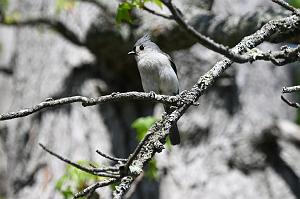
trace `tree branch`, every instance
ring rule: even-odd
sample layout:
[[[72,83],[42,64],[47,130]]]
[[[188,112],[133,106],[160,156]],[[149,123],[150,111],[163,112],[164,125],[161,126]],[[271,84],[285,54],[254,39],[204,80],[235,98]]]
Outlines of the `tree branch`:
[[[75,96],[63,98],[55,100],[51,98],[45,100],[45,101],[38,104],[30,108],[27,108],[19,111],[2,114],[0,116],[0,120],[6,120],[15,118],[24,117],[39,111],[46,108],[53,107],[60,105],[69,104],[77,102],[81,102],[83,106],[91,106],[104,103],[111,102],[131,100],[140,100],[145,101],[158,102],[171,105],[175,105],[179,102],[179,98],[175,96],[159,95],[152,92],[148,93],[140,92],[129,92],[125,93],[112,93],[112,94],[94,98],[90,98],[81,96]]]
[[[78,198],[84,196],[86,196],[88,194],[92,194],[97,189],[101,187],[107,186],[112,184],[116,182],[117,180],[118,179],[111,178],[109,179],[107,179],[100,182],[98,182],[86,188],[80,192],[74,195],[74,198]]]
[[[300,91],[300,86],[293,86],[291,87],[283,87],[282,92],[283,93],[290,93]]]
[[[284,96],[283,94],[287,93],[291,93],[295,92],[300,91],[300,86],[293,86],[291,87],[284,87],[282,88],[282,92],[281,99],[287,104],[292,107],[296,108],[300,108],[300,104],[296,102],[293,102],[289,100],[285,97]]]
[[[141,8],[148,12],[152,14],[166,19],[173,20],[174,19],[172,15],[167,15],[160,13],[156,12],[156,11],[149,8],[145,5]]]
[[[225,56],[231,60],[232,61],[239,63],[253,62],[255,60],[261,60],[272,61],[274,64],[279,65],[284,65],[284,64],[297,61],[299,59],[298,54],[299,48],[294,52],[297,56],[296,55],[296,59],[289,58],[288,56],[283,57],[282,59],[286,59],[287,60],[281,62],[276,60],[276,58],[280,56],[287,55],[287,51],[283,52],[279,52],[275,55],[269,53],[259,54],[256,53],[252,55],[247,55],[243,56],[238,53],[233,52],[232,50],[227,47],[226,47],[221,44],[217,43],[210,38],[204,35],[199,32],[186,22],[177,7],[173,4],[171,0],[163,0],[164,4],[168,7],[173,17],[178,24],[192,36],[196,38],[198,42],[208,48]],[[295,57],[294,55],[293,58]]]
[[[226,46],[226,45],[231,47],[235,45],[244,37],[252,34],[270,20],[277,19],[280,17],[285,17],[287,13],[279,9],[275,9],[271,7],[266,8],[262,8],[253,12],[246,13],[241,16],[229,15],[225,17],[221,17],[215,13],[209,12],[202,12],[192,17],[188,24],[194,28],[198,32],[205,36],[208,36],[212,39],[217,43],[221,43]],[[171,51],[187,48],[198,42],[198,41],[195,37],[191,37],[189,33],[183,30],[181,26],[175,25],[164,29],[162,28],[160,32],[155,31],[156,41],[164,50]],[[272,37],[268,38],[268,42],[276,43],[284,41],[300,42],[299,30],[292,32],[295,34],[288,34],[278,33]]]
[[[300,104],[296,102],[293,102],[284,97],[284,95],[281,95],[281,99],[287,104],[292,107],[296,108],[300,108]]]
[[[113,161],[120,162],[126,162],[127,160],[128,159],[117,158],[113,157],[102,152],[98,150],[96,150],[97,153],[103,157]]]
[[[299,54],[300,52],[300,45],[296,46],[298,47],[293,48],[285,46],[281,47],[282,49],[281,51],[277,51],[271,52],[273,51],[267,52],[262,52],[257,49],[249,52],[247,55],[243,56],[244,58],[249,60],[249,62],[252,62],[256,60],[260,60],[271,61],[274,65],[281,66],[286,65],[286,64],[295,62],[300,60]]]
[[[241,57],[237,54],[234,53],[230,51],[229,47],[227,47],[221,44],[217,43],[210,38],[206,36],[205,36],[196,30],[186,22],[181,14],[181,11],[175,6],[173,4],[171,0],[164,0],[163,2],[168,8],[172,14],[173,17],[176,22],[185,30],[192,36],[198,40],[198,42],[209,49],[219,53],[236,62],[243,63],[246,61]]]

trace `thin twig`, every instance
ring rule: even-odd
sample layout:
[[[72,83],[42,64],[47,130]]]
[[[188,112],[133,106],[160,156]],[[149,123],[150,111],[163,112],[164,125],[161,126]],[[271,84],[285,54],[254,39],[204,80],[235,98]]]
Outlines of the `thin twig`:
[[[281,0],[271,0],[275,3],[276,3],[286,9],[292,12],[296,15],[300,16],[300,14],[299,10],[289,4],[285,1]]]
[[[96,150],[97,153],[101,156],[105,158],[109,159],[113,161],[120,162],[118,161],[122,162],[126,162],[128,160],[126,159],[125,159],[113,157],[104,153],[99,150]]]
[[[120,169],[119,167],[123,165],[115,165],[117,166],[112,166],[101,168],[93,168],[93,171],[96,172],[117,172],[118,173]]]
[[[219,43],[217,43],[210,38],[202,34],[195,29],[186,22],[181,13],[179,9],[173,4],[171,0],[164,0],[163,2],[169,9],[172,14],[173,17],[178,24],[189,33],[197,39],[199,43],[210,49],[223,55],[230,59],[230,60],[235,62],[240,63],[252,62],[256,60],[261,60],[270,61],[276,65],[280,66],[284,65],[288,63],[294,62],[299,60],[299,56],[290,56],[290,58],[289,59],[286,55],[281,61],[277,59],[282,55],[287,54],[286,52],[282,52],[282,51],[274,53],[274,54],[267,53],[261,54],[251,53],[250,55],[244,52],[243,51],[244,55],[239,54],[233,51],[227,47]],[[294,11],[295,12],[299,13],[299,11],[292,7]],[[293,53],[298,53],[300,48],[299,48]],[[281,0],[272,0],[275,2],[280,1],[281,3]],[[249,49],[244,49],[247,50]]]
[[[287,104],[292,107],[296,108],[300,108],[300,104],[296,102],[293,102],[289,100],[282,95],[281,94],[281,99]]]
[[[219,43],[217,43],[210,38],[202,34],[196,30],[186,22],[182,15],[180,10],[173,4],[171,0],[166,0],[162,1],[168,8],[172,14],[174,19],[181,27],[198,40],[198,42],[209,49],[219,53],[225,56],[233,61],[240,63],[244,63],[249,61],[248,60],[238,54],[231,51],[230,48],[223,45]]]
[[[146,11],[154,15],[165,18],[166,19],[173,20],[174,19],[172,15],[168,15],[156,12],[156,11],[149,8],[148,8],[145,4],[142,8]]]
[[[298,61],[299,61],[300,57],[299,58],[300,49],[300,45],[298,45],[298,46],[294,48],[284,46],[283,45],[282,50],[278,51],[268,52],[262,52],[256,49],[256,51],[249,51],[249,53],[244,57],[247,59],[249,59],[250,62],[252,62],[256,60],[260,60],[271,61],[274,65],[281,66]],[[246,58],[247,57],[248,55],[248,58]]]
[[[293,86],[291,87],[284,87],[282,88],[282,92],[283,94],[286,93],[290,93],[300,91],[300,86]],[[285,97],[284,96],[284,95],[281,95],[281,99],[287,104],[292,107],[296,108],[300,108],[300,104],[296,102],[293,102],[289,100]]]
[[[117,179],[113,178],[109,178],[111,179],[107,179],[100,182],[98,182],[86,188],[80,192],[75,194],[74,197],[74,198],[78,198],[84,196],[85,196],[90,193],[92,193],[98,188],[106,186],[114,183],[117,182]]]
[[[112,174],[105,172],[101,172],[95,171],[95,169],[94,168],[90,169],[80,165],[72,161],[61,156],[45,147],[43,144],[39,143],[39,144],[43,149],[44,150],[50,154],[66,163],[71,165],[78,169],[79,169],[86,172],[94,175],[106,177],[117,178],[120,176],[118,175]]]

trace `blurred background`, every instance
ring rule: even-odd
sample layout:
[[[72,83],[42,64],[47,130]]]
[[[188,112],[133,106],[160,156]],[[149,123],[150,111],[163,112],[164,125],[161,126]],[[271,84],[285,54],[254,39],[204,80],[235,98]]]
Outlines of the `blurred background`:
[[[190,108],[178,123],[183,142],[178,146],[169,146],[153,160],[145,170],[143,178],[138,179],[126,198],[153,199],[205,198],[210,199],[243,198],[300,198],[300,129],[297,123],[297,110],[286,105],[280,98],[282,87],[298,84],[296,65],[277,67],[267,62],[258,61],[252,64],[234,64],[199,101],[200,106]],[[151,33],[153,39],[162,49],[173,57],[177,67],[181,90],[189,89],[194,83],[222,57],[197,43],[174,22],[151,14],[141,10],[135,10],[132,14],[132,23],[121,23],[126,14],[122,13],[115,20],[120,1],[61,0],[0,0],[0,66],[0,113],[5,113],[34,105],[50,97],[55,99],[75,95],[94,97],[114,92],[141,91],[141,83],[134,58],[127,55],[138,38],[146,32]],[[47,154],[37,144],[42,143],[54,151],[72,160],[87,164],[92,162],[96,165],[108,165],[108,161],[98,156],[94,151],[97,149],[120,158],[125,158],[132,152],[143,133],[162,113],[161,106],[143,102],[130,101],[105,104],[85,108],[78,104],[65,105],[55,108],[51,108],[23,118],[0,122],[0,199],[31,199],[44,198],[67,199],[72,198],[72,193],[79,191],[99,178],[82,173]],[[245,36],[252,33],[268,21],[285,15],[283,9],[271,1],[251,0],[176,0],[175,3],[194,27],[204,34],[225,45],[234,46]],[[98,189],[93,198],[111,198],[112,187]],[[278,45],[266,43],[260,46],[261,49],[278,49]],[[163,13],[167,13],[165,8],[161,8],[156,4],[148,4],[151,8]],[[289,2],[299,6],[300,1],[293,0]],[[17,21],[28,21],[21,24]]]

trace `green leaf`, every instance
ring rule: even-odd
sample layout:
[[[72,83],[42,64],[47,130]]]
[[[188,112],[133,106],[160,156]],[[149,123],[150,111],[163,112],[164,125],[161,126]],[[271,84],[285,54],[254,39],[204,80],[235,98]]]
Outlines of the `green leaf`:
[[[300,0],[289,0],[288,3],[297,8],[300,8]]]
[[[166,146],[168,150],[169,148],[169,151],[172,147],[172,146],[169,136],[166,138]]]
[[[137,8],[141,8],[143,6],[144,2],[143,0],[132,0],[131,3],[133,6],[133,7]]]
[[[148,164],[147,167],[146,171],[145,172],[145,177],[150,180],[156,180],[154,181],[158,180],[158,171],[157,164],[155,159],[151,159]]]
[[[61,191],[64,183],[65,183],[68,177],[65,173],[63,176],[59,178],[60,179],[56,181],[55,188],[59,191]]]
[[[137,135],[137,140],[140,141],[143,139],[148,130],[157,120],[157,119],[151,116],[147,116],[149,117],[141,117],[135,120],[132,124],[132,129],[133,127],[136,131]]]
[[[73,198],[73,194],[82,190],[88,186],[89,185],[97,181],[99,181],[103,179],[103,177],[99,177],[85,172],[78,169],[70,165],[67,165],[65,171],[64,175],[57,180],[55,185],[55,189],[61,193],[63,195],[64,199],[69,199]],[[97,167],[99,166],[95,163],[93,163],[86,161],[78,161],[77,163],[83,166],[87,167],[91,164],[95,165]]]
[[[114,183],[110,184],[110,187],[112,191],[116,190],[116,185],[117,187],[118,183]]]
[[[69,199],[73,198],[74,195],[72,190],[70,186],[69,186],[64,190],[62,191],[62,195],[63,195],[65,199],[68,199],[71,198]]]
[[[162,4],[161,0],[153,0],[151,1],[162,9],[163,7],[163,2]]]
[[[116,19],[116,20],[118,24],[123,22],[127,22],[132,23],[131,10],[135,7],[132,3],[124,2],[120,4],[119,5],[117,12]]]
[[[148,2],[149,2],[153,3],[161,8],[163,8],[163,3],[160,1],[162,0],[126,0],[119,4],[117,11],[116,18],[117,25],[123,22],[127,22],[132,23],[133,21],[131,14],[132,9],[137,8],[143,8],[145,3]],[[61,1],[67,1],[65,0],[58,0]]]

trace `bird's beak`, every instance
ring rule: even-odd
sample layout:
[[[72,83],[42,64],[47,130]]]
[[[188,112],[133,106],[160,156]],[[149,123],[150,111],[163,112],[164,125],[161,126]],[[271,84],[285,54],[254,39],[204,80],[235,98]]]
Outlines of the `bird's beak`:
[[[129,54],[127,55],[133,55],[137,54],[133,51],[131,51],[127,53]]]

